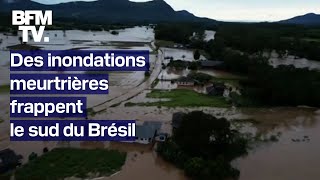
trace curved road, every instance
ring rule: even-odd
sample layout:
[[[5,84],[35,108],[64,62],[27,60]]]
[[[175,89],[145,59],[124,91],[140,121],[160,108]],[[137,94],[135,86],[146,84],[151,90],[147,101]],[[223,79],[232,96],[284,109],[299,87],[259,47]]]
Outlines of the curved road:
[[[142,83],[136,87],[130,90],[126,93],[120,96],[114,98],[108,101],[98,105],[94,106],[93,109],[96,112],[100,112],[113,105],[122,103],[123,102],[139,94],[145,90],[150,88],[152,84],[158,77],[161,71],[162,67],[162,63],[164,59],[164,55],[162,51],[160,49],[158,52],[158,56],[155,62],[154,68],[151,73],[149,78]]]

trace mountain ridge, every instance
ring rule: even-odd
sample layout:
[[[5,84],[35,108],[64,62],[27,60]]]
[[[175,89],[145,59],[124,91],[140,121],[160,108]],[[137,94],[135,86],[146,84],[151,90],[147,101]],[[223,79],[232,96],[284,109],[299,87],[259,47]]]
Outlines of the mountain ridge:
[[[303,15],[297,16],[296,16],[292,18],[285,20],[279,21],[280,23],[289,24],[306,25],[320,25],[320,14],[312,13],[308,13]]]
[[[147,23],[170,22],[203,22],[214,23],[217,21],[207,18],[200,18],[185,10],[181,11],[176,11],[168,4],[163,0],[156,0],[144,2],[134,2],[127,0],[101,0],[89,2],[81,1],[69,2],[47,5],[29,0],[9,0],[10,4],[7,0],[0,0],[0,12],[5,13],[10,13],[13,9],[30,10],[53,10],[54,18],[64,18],[81,20],[89,22],[98,23]]]

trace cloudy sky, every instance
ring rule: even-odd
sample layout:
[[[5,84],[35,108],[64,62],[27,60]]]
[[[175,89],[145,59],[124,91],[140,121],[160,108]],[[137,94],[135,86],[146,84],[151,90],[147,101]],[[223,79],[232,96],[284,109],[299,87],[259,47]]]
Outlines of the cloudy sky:
[[[320,14],[320,0],[164,0],[169,4],[176,10],[180,10],[184,9],[198,16],[204,17],[208,17],[213,19],[229,21],[274,21],[286,19],[299,15],[302,15],[308,13],[315,13]],[[48,4],[63,2],[74,1],[72,0],[33,0],[35,1]],[[145,0],[133,0],[136,1],[147,1]],[[94,1],[92,0],[85,0],[88,1]]]

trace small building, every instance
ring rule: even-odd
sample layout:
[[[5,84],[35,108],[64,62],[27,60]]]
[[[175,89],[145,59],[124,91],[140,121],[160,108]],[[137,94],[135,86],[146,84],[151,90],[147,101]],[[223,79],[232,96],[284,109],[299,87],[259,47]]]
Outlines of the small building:
[[[21,165],[21,161],[22,157],[21,155],[17,155],[13,150],[9,149],[5,149],[0,151],[0,173],[4,173],[11,170],[15,169],[17,166]]]
[[[224,62],[223,61],[211,60],[204,60],[202,61],[201,62],[201,67],[204,68],[212,68],[221,66]]]
[[[188,77],[182,77],[180,78],[176,81],[176,82],[178,86],[194,86],[195,84],[195,82],[192,78]]]
[[[226,88],[227,88],[224,83],[214,83],[213,85],[206,88],[206,91],[208,95],[217,96],[223,96]]]
[[[134,142],[142,144],[147,144],[152,143],[155,139],[160,133],[160,131],[162,124],[161,122],[145,122],[141,125],[136,125],[136,141]]]

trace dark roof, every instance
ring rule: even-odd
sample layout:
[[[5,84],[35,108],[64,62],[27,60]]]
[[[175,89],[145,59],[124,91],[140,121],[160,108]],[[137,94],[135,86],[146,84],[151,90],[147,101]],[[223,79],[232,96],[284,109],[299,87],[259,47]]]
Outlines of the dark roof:
[[[227,87],[223,84],[225,83],[217,83],[213,84],[213,85],[206,88],[206,90],[208,94],[219,95],[223,95],[224,92],[226,88]]]
[[[213,67],[218,66],[224,63],[222,62],[224,61],[218,61],[204,60],[205,61],[201,61],[201,66],[204,67]]]
[[[206,92],[209,93],[215,90],[215,87],[211,86],[206,88]]]
[[[180,112],[176,112],[178,113],[174,113],[172,117],[172,127],[175,128],[179,128],[184,116],[187,114]]]
[[[141,125],[137,125],[136,128],[136,137],[141,138],[150,139],[148,138],[153,138],[155,135],[161,128],[162,123],[160,122],[145,122]]]

